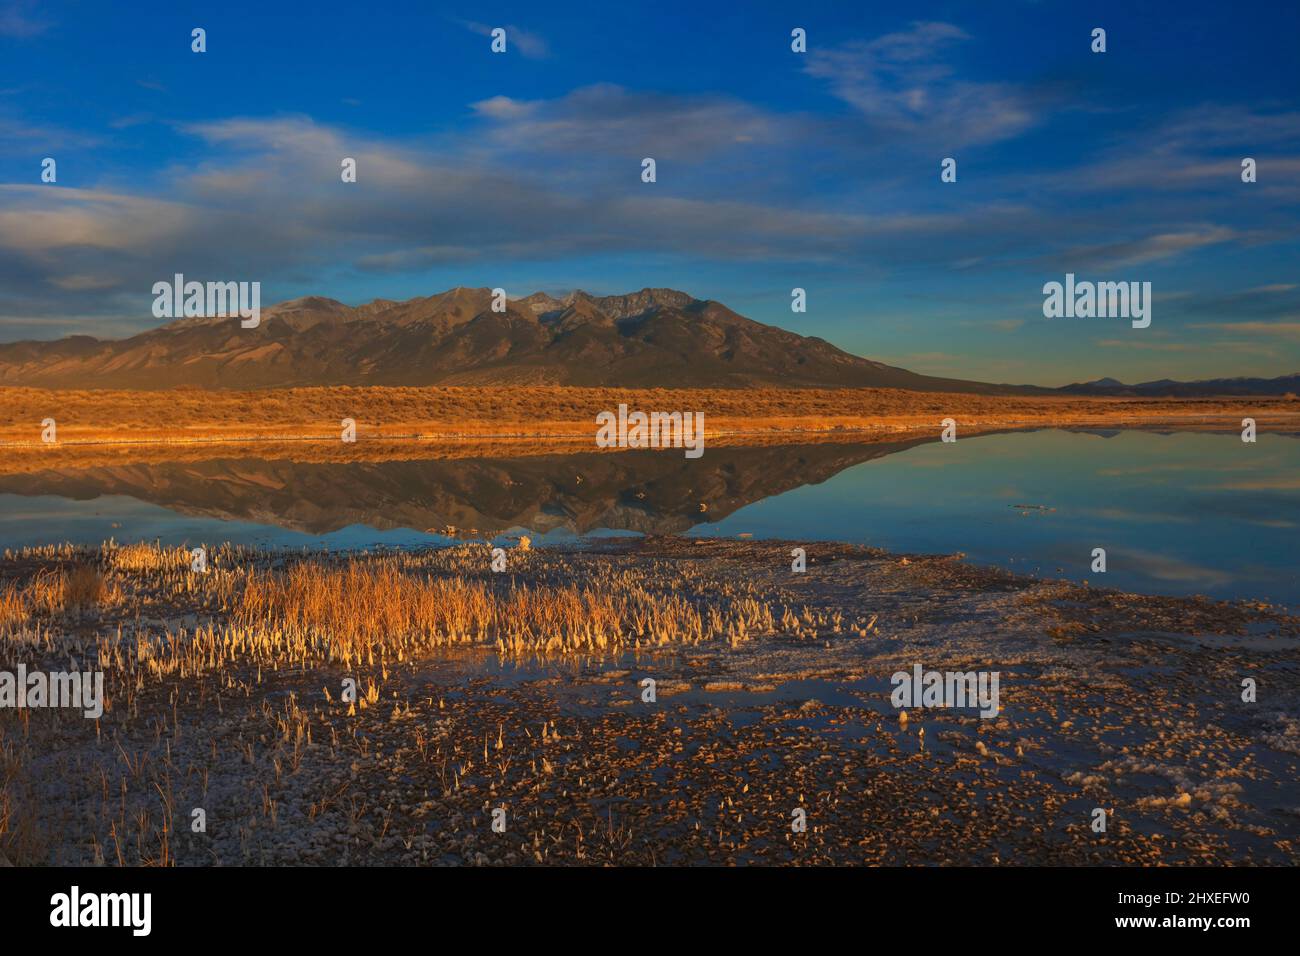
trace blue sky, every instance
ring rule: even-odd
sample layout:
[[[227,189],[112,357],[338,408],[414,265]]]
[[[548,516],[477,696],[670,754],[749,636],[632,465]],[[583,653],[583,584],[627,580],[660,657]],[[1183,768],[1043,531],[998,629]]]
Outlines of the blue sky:
[[[866,356],[932,374],[1051,385],[1109,375],[1128,381],[1300,372],[1300,7],[1193,3],[760,3],[521,4],[35,3],[0,0],[0,341],[81,333],[113,338],[153,326],[151,284],[181,271],[189,278],[262,281],[264,303],[314,293],[352,302],[432,294],[457,285],[605,294],[668,285]],[[1072,271],[1082,279],[1152,282],[1153,324],[1139,331],[1122,319],[1044,319],[1042,285]],[[358,183],[340,182],[342,157],[358,159]],[[807,314],[789,311],[792,287],[808,290]],[[506,28],[508,52],[492,54],[488,31]],[[40,183],[42,158],[57,159],[57,183]],[[1258,183],[1241,183],[1240,161],[1257,159]],[[957,183],[940,182],[942,158],[958,160]],[[190,52],[191,28],[207,30],[207,53]],[[1090,52],[1092,28],[1107,29],[1107,53]],[[807,30],[808,53],[790,51],[792,28]],[[658,182],[640,182],[643,157],[656,158]]]

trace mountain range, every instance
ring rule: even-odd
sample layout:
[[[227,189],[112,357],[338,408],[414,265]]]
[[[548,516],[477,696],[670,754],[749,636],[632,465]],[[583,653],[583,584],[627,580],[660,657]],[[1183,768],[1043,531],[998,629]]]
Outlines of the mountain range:
[[[264,309],[257,329],[241,329],[238,318],[186,318],[122,340],[108,341],[79,335],[52,342],[22,342],[0,345],[0,385],[64,388],[252,388],[333,385],[555,385],[643,387],[887,387],[933,391],[993,393],[1010,387],[925,376],[846,353],[820,338],[803,336],[745,318],[719,303],[669,289],[644,289],[634,294],[597,297],[578,290],[558,298],[541,292],[508,301],[504,312],[493,311],[490,289],[456,288],[437,295],[400,302],[380,299],[355,307],[322,297],[299,298]]]
[[[237,318],[184,318],[121,340],[103,340],[79,334],[56,341],[25,341],[0,345],[0,385],[57,388],[166,389],[180,387],[246,389],[302,386],[557,385],[612,387],[867,387],[984,394],[1056,394],[1137,396],[1280,395],[1299,390],[1300,374],[1274,379],[1220,379],[1189,383],[1166,380],[1129,385],[1108,378],[1054,389],[927,376],[847,353],[823,340],[753,321],[716,302],[662,287],[623,295],[595,296],[579,290],[558,297],[540,292],[507,301],[503,312],[494,311],[492,289],[458,287],[440,294],[403,301],[380,299],[355,307],[316,295],[283,302],[263,310],[257,328],[242,329]]]
[[[1186,382],[1164,379],[1130,385],[1108,378],[1065,386],[1060,391],[1081,395],[1132,397],[1181,397],[1261,395],[1282,396],[1289,393],[1300,394],[1300,373],[1269,379],[1245,377],[1211,379]]]

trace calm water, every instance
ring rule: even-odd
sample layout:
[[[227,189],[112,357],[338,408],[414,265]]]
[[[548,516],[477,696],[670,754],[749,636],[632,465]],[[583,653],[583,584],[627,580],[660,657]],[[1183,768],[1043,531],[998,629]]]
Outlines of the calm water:
[[[1300,604],[1300,438],[1264,434],[1251,446],[1234,434],[1040,431],[965,438],[948,445],[932,441],[879,445],[823,444],[741,449],[711,448],[696,462],[670,451],[521,458],[314,464],[244,458],[5,475],[0,468],[0,548],[60,541],[145,540],[192,544],[222,541],[313,547],[413,546],[452,541],[448,533],[481,538],[527,530],[538,544],[589,535],[650,532],[859,542],[901,552],[964,552],[971,561],[1153,593],[1195,593]],[[1093,547],[1107,550],[1108,574],[1093,574],[1089,568]]]

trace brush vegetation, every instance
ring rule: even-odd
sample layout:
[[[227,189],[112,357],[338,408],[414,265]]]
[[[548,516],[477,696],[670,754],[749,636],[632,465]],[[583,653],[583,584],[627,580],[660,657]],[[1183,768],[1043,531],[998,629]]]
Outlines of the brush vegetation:
[[[592,445],[596,415],[625,403],[632,410],[704,412],[707,435],[713,438],[732,434],[832,433],[845,430],[894,432],[938,428],[941,418],[952,416],[965,427],[995,427],[1177,423],[1185,425],[1214,420],[1226,424],[1249,414],[1263,424],[1300,418],[1297,404],[1277,397],[1160,399],[1005,396],[921,392],[898,389],[627,389],[548,386],[454,387],[344,387],[340,386],[251,391],[179,389],[164,392],[0,388],[0,442],[41,446],[41,421],[55,418],[60,445],[81,442],[179,443],[205,441],[239,442],[313,439],[340,444],[340,422],[347,417],[356,421],[358,442],[404,438],[444,441],[492,438],[576,438]]]
[[[734,646],[768,633],[810,638],[819,628],[840,628],[840,616],[772,602],[743,579],[721,583],[699,577],[689,563],[655,561],[635,566],[569,561],[563,554],[520,546],[509,550],[509,571],[493,573],[489,546],[476,544],[416,553],[309,554],[220,545],[207,550],[208,572],[193,572],[188,548],[108,542],[96,549],[62,544],[6,551],[0,559],[0,660],[32,670],[90,669],[104,672],[104,717],[91,723],[56,709],[0,711],[0,850],[18,863],[50,862],[54,830],[30,784],[51,753],[111,725],[115,749],[93,771],[81,799],[98,806],[79,862],[172,865],[178,788],[195,786],[196,765],[182,773],[169,755],[184,745],[178,706],[223,713],[223,700],[246,700],[277,685],[313,681],[323,689],[309,713],[292,695],[275,709],[265,699],[255,718],[274,727],[274,777],[296,770],[311,746],[313,720],[342,718],[378,704],[386,687],[422,660],[445,654],[494,651],[503,658],[590,659],[621,651],[718,642]],[[253,741],[239,736],[235,745],[250,765],[269,739],[264,732]],[[278,804],[268,791],[258,820],[274,827]],[[355,678],[359,696],[346,704],[337,689],[342,676]],[[331,753],[342,745],[333,730]]]

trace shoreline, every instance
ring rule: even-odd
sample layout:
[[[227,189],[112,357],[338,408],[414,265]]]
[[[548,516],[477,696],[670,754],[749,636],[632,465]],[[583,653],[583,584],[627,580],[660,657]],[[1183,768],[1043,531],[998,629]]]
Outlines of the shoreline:
[[[1294,864],[1300,860],[1300,809],[1285,801],[1300,768],[1300,618],[1261,604],[1147,596],[1013,574],[940,555],[900,555],[848,544],[807,544],[808,571],[791,574],[787,542],[653,537],[604,541],[581,549],[508,550],[508,572],[493,574],[487,548],[478,544],[400,556],[215,549],[212,575],[196,581],[179,550],[55,551],[0,560],[0,582],[30,581],[94,557],[119,599],[96,618],[41,619],[40,640],[0,638],[10,651],[49,662],[100,655],[107,663],[110,704],[101,722],[31,711],[23,729],[0,710],[0,735],[27,758],[14,797],[34,816],[26,843],[0,835],[0,848],[18,862],[94,862],[206,864],[781,863],[798,864]],[[468,589],[495,602],[583,594],[570,624],[531,629],[532,604],[508,604],[511,633],[465,630],[466,639],[403,637],[406,617],[344,641],[337,618],[317,619],[312,632],[335,648],[293,642],[295,614],[278,577],[303,563],[306,580],[367,573],[395,560],[383,589],[415,588],[399,605],[410,610],[426,588]],[[924,709],[902,723],[888,698],[890,674],[915,666],[1001,672],[1002,710],[990,721],[961,711]],[[236,618],[254,581],[271,582],[265,618]],[[666,615],[661,625],[634,624],[641,592]],[[348,710],[336,691],[344,674],[356,677],[364,701]],[[185,826],[189,806],[205,807],[210,830],[197,836]],[[794,806],[807,810],[809,832],[794,837],[787,822]],[[488,810],[502,805],[510,816],[506,835],[492,832]],[[1239,700],[1242,675],[1258,681],[1260,705]],[[1111,814],[1107,834],[1088,829],[1092,807]],[[658,701],[643,702],[640,680],[657,680]],[[269,625],[285,634],[265,646],[254,637]],[[372,612],[364,589],[351,599],[364,617]],[[165,836],[160,806],[172,807]]]
[[[53,467],[93,467],[100,464],[199,460],[220,457],[276,458],[294,461],[365,461],[485,458],[520,458],[562,454],[614,454],[645,450],[674,454],[681,449],[601,448],[594,443],[595,426],[588,432],[573,431],[472,433],[460,432],[358,435],[352,443],[327,434],[93,439],[60,440],[55,443],[0,440],[0,451],[7,452],[0,475]],[[735,429],[705,428],[704,449],[810,444],[869,444],[940,439],[939,426],[896,423],[864,427],[831,426],[826,428]],[[988,435],[1053,429],[1082,431],[1103,429],[1164,432],[1239,432],[1241,422],[1224,416],[1191,415],[1130,418],[1107,418],[958,420],[958,439]],[[1300,414],[1261,416],[1256,419],[1259,434],[1300,435]]]
[[[681,409],[704,413],[706,441],[787,435],[938,433],[943,418],[956,419],[959,430],[1046,426],[1133,427],[1142,424],[1187,427],[1239,427],[1242,417],[1254,417],[1261,427],[1300,427],[1300,401],[1276,396],[1153,399],[1001,396],[913,392],[891,389],[821,390],[739,389],[607,389],[546,387],[312,388],[241,392],[137,392],[51,391],[0,386],[0,404],[8,413],[0,424],[0,448],[45,448],[41,422],[51,418],[57,423],[57,446],[188,444],[200,443],[341,442],[337,422],[355,420],[357,441],[574,440],[594,445],[597,416],[623,403],[636,410]]]

